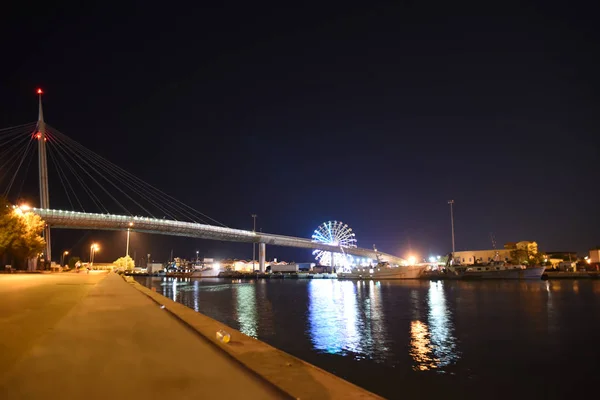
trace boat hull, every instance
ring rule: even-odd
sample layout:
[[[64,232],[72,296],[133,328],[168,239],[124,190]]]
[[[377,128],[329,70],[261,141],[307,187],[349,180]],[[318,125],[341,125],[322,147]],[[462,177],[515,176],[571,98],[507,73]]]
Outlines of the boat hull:
[[[194,271],[191,275],[192,278],[201,278],[214,277],[218,277],[221,271],[217,269],[203,269],[205,270],[198,271]]]
[[[532,267],[534,268],[516,269],[509,269],[494,271],[495,270],[485,271],[468,271],[463,273],[461,277],[463,279],[515,279],[520,280],[525,279],[532,280],[538,279],[540,281],[545,270],[545,267]]]
[[[349,272],[338,272],[337,275],[338,279],[371,279],[380,280],[403,279],[419,279],[426,267],[427,266],[403,266],[399,267],[386,267],[364,268],[357,268]]]

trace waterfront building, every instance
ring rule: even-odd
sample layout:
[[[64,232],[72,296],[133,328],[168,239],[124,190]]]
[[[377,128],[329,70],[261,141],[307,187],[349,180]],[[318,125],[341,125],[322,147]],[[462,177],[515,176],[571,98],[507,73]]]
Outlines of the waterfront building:
[[[495,260],[506,261],[510,260],[511,254],[510,256],[511,250],[505,249],[493,249],[489,250],[478,250],[458,251],[454,253],[454,263],[464,265],[472,265],[476,263],[486,263]]]
[[[550,251],[545,253],[545,259],[551,264],[551,268],[566,269],[571,268],[573,263],[575,263],[578,259],[577,253],[570,251]]]
[[[589,251],[589,259],[591,264],[595,264],[600,263],[600,247],[596,248]]]
[[[454,264],[471,265],[478,263],[487,263],[495,260],[508,262],[509,261],[516,258],[532,259],[532,257],[538,253],[538,244],[534,241],[522,241],[518,242],[509,242],[505,244],[503,249],[475,250],[458,251],[454,253]],[[519,258],[519,252],[523,256]]]
[[[514,251],[517,250],[524,251],[528,254],[538,254],[538,244],[534,241],[521,241],[519,242],[511,242],[505,243],[504,247],[505,249]]]

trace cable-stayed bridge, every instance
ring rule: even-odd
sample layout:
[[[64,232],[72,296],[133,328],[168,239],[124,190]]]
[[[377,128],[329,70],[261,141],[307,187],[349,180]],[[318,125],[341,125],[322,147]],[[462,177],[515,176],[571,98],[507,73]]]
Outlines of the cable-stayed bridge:
[[[158,234],[224,241],[259,243],[259,269],[264,272],[266,245],[313,249],[353,255],[400,265],[406,263],[402,258],[375,250],[353,247],[341,247],[336,243],[323,243],[309,239],[230,228],[156,188],[97,154],[45,123],[42,107],[42,92],[38,89],[39,101],[38,121],[0,130],[0,188],[4,188],[2,194],[8,197],[19,198],[37,145],[38,163],[38,176],[40,207],[32,208],[46,223],[44,234],[47,243],[45,254],[46,259],[51,260],[51,245],[50,228],[114,230],[128,230]],[[69,211],[50,208],[49,176],[54,176],[53,185],[60,185],[64,191],[62,201],[68,202]],[[48,158],[54,169],[48,169]],[[119,212],[110,212],[116,208]]]

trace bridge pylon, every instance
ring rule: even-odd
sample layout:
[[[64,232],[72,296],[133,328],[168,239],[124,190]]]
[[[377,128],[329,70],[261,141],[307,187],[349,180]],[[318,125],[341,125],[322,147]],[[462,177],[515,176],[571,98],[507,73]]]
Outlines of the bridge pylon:
[[[49,198],[48,171],[47,165],[46,144],[46,127],[43,114],[42,101],[43,90],[37,89],[39,108],[38,113],[37,132],[36,136],[38,140],[38,153],[39,175],[40,204],[40,208],[45,209],[50,209]],[[50,262],[51,260],[51,242],[50,227],[47,223],[44,228],[43,236],[46,242],[46,246],[45,250],[44,259]]]
[[[260,273],[264,273],[265,271],[266,248],[266,244],[262,242],[260,243],[259,244],[259,269]]]

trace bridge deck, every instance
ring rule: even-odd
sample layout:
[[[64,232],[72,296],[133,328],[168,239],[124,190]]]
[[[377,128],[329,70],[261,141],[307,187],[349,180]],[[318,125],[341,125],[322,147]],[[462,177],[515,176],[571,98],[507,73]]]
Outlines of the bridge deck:
[[[48,223],[51,227],[63,228],[114,230],[125,230],[130,228],[134,231],[176,236],[181,236],[213,240],[254,243],[265,243],[269,245],[310,249],[316,249],[335,252],[342,252],[339,247],[302,238],[249,231],[204,224],[143,217],[137,217],[108,214],[87,213],[46,209],[37,209],[32,210]],[[393,255],[362,248],[343,248],[345,253],[374,260],[378,259],[400,265],[405,263],[404,259]]]

